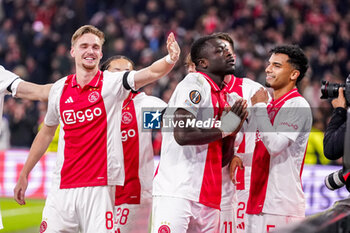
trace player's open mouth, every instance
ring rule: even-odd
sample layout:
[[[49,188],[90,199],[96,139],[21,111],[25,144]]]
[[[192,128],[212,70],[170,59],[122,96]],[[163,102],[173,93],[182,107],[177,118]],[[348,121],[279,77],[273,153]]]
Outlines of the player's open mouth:
[[[235,65],[235,60],[234,59],[230,59],[226,61],[228,62],[227,63],[231,65]]]
[[[269,75],[267,75],[266,78],[266,80],[273,79],[276,77]]]

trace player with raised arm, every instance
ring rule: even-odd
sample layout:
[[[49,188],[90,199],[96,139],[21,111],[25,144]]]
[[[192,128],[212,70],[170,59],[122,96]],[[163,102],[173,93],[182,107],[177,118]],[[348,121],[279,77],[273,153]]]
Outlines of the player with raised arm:
[[[206,36],[195,41],[191,48],[191,57],[196,66],[196,72],[188,74],[177,86],[168,104],[168,108],[163,117],[174,123],[175,127],[169,131],[164,127],[164,123],[169,121],[163,120],[163,126],[162,133],[163,139],[159,166],[154,180],[152,218],[151,232],[166,232],[180,233],[188,232],[219,232],[219,226],[221,194],[221,171],[223,157],[233,157],[234,134],[239,130],[247,115],[245,102],[241,99],[236,101],[231,109],[228,103],[226,93],[222,92],[224,76],[233,73],[234,67],[234,61],[233,56],[223,42],[214,36]],[[209,120],[214,121],[221,119],[221,127],[198,127],[196,122],[200,123]],[[194,122],[195,126],[189,126],[187,122]],[[231,110],[227,113],[226,108]]]
[[[52,86],[49,96],[49,106],[43,127],[39,132],[34,141],[30,150],[28,158],[20,174],[15,190],[15,200],[20,204],[25,204],[24,196],[28,183],[28,175],[44,153],[54,134],[56,127],[60,123],[60,137],[57,155],[57,160],[52,183],[43,212],[43,220],[40,229],[49,232],[59,232],[63,230],[67,232],[114,232],[114,218],[113,214],[115,195],[115,185],[124,185],[124,165],[122,149],[121,132],[115,129],[120,127],[122,103],[129,94],[131,89],[135,90],[166,75],[173,67],[179,56],[180,51],[173,34],[169,35],[167,42],[169,55],[148,67],[138,71],[131,71],[128,75],[124,75],[125,72],[101,72],[98,67],[102,56],[102,47],[104,40],[104,34],[92,25],[86,25],[79,28],[72,37],[71,55],[75,61],[76,73],[59,80]]]
[[[123,186],[116,186],[115,211],[115,231],[120,232],[139,233],[148,232],[148,226],[150,219],[152,204],[152,188],[154,165],[154,155],[152,145],[152,131],[143,129],[143,111],[147,110],[162,111],[167,105],[162,99],[147,95],[143,92],[138,92],[132,91],[124,101],[122,105],[121,126],[124,160],[125,172],[125,182]],[[102,71],[107,70],[112,72],[128,70],[129,71],[134,70],[134,64],[129,58],[122,56],[112,56],[100,66]]]

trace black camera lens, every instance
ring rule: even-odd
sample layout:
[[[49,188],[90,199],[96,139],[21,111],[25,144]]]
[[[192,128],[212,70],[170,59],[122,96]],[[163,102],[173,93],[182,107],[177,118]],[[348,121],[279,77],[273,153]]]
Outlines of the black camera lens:
[[[336,98],[338,97],[339,93],[339,88],[341,87],[345,88],[345,84],[331,83],[330,83],[327,81],[322,81],[321,91],[322,97],[321,95],[321,99]]]
[[[330,174],[326,177],[325,178],[325,184],[328,189],[333,190],[338,189],[345,185],[345,180],[343,174],[343,170],[341,169],[337,171]]]

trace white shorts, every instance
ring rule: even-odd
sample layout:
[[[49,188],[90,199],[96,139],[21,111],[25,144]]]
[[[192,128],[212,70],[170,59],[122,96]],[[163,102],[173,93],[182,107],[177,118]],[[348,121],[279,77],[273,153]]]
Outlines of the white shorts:
[[[115,186],[96,186],[94,187],[89,187],[62,189],[52,188],[47,197],[42,217],[42,222],[40,226],[40,233],[74,233],[78,232],[87,233],[114,233],[114,220],[113,215],[115,192]]]
[[[148,229],[152,207],[152,198],[148,198],[146,199],[141,199],[141,204],[123,204],[116,206],[114,210],[115,218],[115,233],[148,233],[149,227]]]
[[[236,227],[234,215],[234,209],[230,209],[226,210],[221,210],[220,213],[220,233],[236,233]]]
[[[246,233],[268,233],[274,231],[274,230],[282,228],[289,224],[294,223],[300,222],[305,218],[303,217],[296,217],[280,215],[276,215],[270,214],[263,213],[259,214],[246,214]]]
[[[181,198],[170,197],[160,196],[153,196],[152,215],[151,233],[199,233],[197,232],[205,233],[219,233],[219,225],[220,211],[214,208],[208,207],[200,203]]]

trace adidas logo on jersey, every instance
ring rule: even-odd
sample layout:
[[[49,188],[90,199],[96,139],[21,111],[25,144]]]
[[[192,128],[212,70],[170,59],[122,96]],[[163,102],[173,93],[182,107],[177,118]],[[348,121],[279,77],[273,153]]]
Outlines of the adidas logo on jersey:
[[[245,225],[243,221],[242,223],[241,223],[237,225],[237,229],[241,229],[244,230],[245,229]]]
[[[71,96],[64,102],[67,103],[73,103],[74,102]]]

